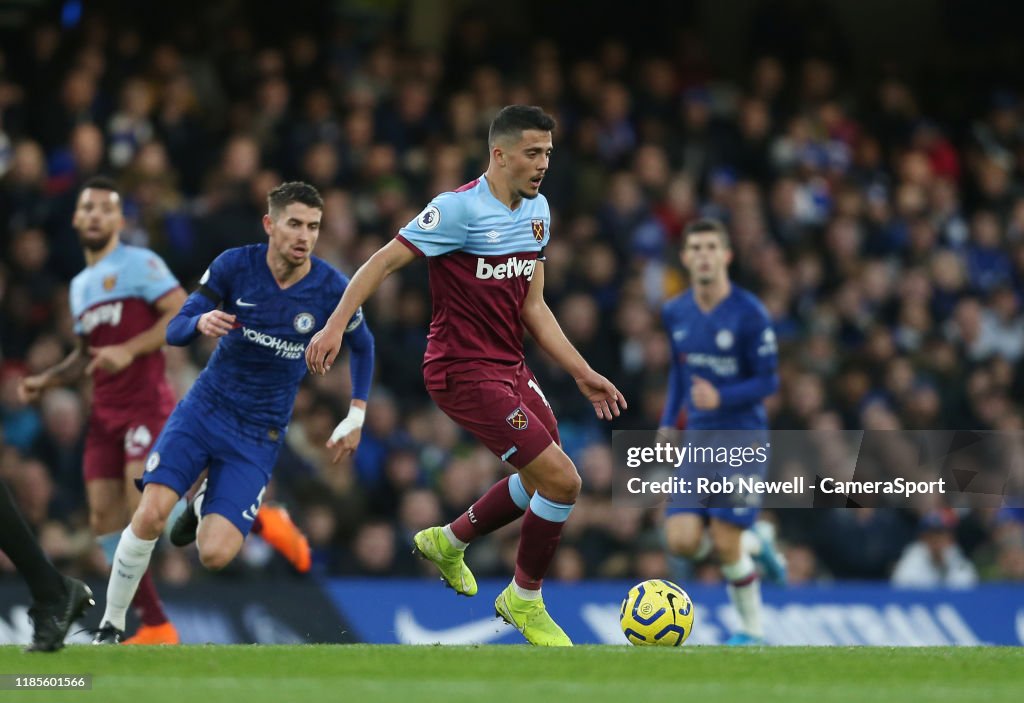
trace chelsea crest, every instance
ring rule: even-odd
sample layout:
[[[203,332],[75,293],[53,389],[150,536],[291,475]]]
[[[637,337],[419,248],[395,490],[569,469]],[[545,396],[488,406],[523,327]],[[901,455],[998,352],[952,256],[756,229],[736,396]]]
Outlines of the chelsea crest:
[[[307,312],[299,313],[294,320],[294,329],[301,334],[306,334],[312,331],[315,321],[313,315]]]

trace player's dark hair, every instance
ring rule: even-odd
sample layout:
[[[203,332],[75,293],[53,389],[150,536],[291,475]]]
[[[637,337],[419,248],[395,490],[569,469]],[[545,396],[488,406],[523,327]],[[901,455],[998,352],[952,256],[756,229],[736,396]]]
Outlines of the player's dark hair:
[[[682,239],[682,245],[684,249],[690,235],[695,234],[703,234],[710,233],[717,234],[723,247],[727,249],[731,249],[731,243],[729,234],[727,228],[721,221],[711,218],[702,218],[688,225],[684,232]]]
[[[510,137],[517,142],[521,136],[523,131],[529,130],[552,131],[556,128],[556,122],[554,118],[543,111],[540,107],[523,105],[510,105],[501,109],[490,125],[488,140],[489,147],[493,148],[498,139]]]
[[[294,181],[280,184],[269,192],[267,198],[269,210],[272,216],[292,203],[299,203],[323,211],[324,207],[323,199],[315,187],[304,182]]]
[[[79,194],[87,189],[102,190],[113,192],[120,197],[120,193],[114,180],[106,176],[93,176],[85,181],[79,190]]]

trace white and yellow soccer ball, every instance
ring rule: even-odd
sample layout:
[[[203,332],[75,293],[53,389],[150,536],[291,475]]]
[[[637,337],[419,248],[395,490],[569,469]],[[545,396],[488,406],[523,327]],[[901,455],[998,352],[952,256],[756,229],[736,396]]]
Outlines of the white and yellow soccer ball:
[[[651,579],[634,586],[623,600],[620,611],[620,624],[624,635],[631,644],[641,646],[681,646],[690,635],[694,620],[694,606],[689,596],[677,585],[667,580]]]

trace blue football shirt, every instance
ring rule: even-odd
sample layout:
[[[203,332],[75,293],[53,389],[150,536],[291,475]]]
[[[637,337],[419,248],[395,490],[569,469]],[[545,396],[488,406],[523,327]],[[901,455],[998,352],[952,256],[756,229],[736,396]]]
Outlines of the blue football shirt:
[[[187,337],[173,339],[170,325],[168,339],[174,343],[186,343],[199,334],[194,330],[199,316],[220,303],[224,311],[236,315],[236,328],[219,340],[216,350],[184,400],[185,404],[197,403],[211,411],[228,413],[236,418],[242,430],[263,435],[269,430],[283,432],[288,424],[299,385],[306,372],[305,349],[313,334],[322,328],[348,284],[346,277],[321,259],[312,256],[312,269],[303,279],[286,289],[279,287],[267,264],[267,244],[228,249],[214,260],[200,281],[200,289],[191,295],[175,322],[181,318],[188,333]],[[360,309],[348,324],[345,342],[354,349],[367,349],[372,367],[372,341]],[[365,384],[354,384],[353,397],[367,399],[369,376],[366,372]],[[357,375],[353,358],[353,376]]]
[[[778,388],[776,338],[766,309],[753,294],[733,284],[727,297],[708,313],[699,308],[691,290],[668,301],[662,311],[663,323],[668,334],[672,352],[668,398],[661,422],[662,426],[672,427],[682,406],[687,409],[687,428],[714,430],[768,429],[763,400]],[[690,394],[692,379],[696,375],[708,381],[720,392],[721,406],[714,410],[699,410],[693,406]]]

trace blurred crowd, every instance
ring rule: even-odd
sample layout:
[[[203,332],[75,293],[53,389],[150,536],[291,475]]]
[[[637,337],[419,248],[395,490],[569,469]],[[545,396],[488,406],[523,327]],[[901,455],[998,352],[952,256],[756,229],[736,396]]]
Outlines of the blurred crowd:
[[[350,275],[435,195],[476,178],[487,166],[486,128],[499,107],[511,103],[539,104],[556,117],[555,152],[543,188],[554,217],[545,273],[546,300],[581,353],[625,393],[631,408],[616,429],[654,429],[664,401],[670,351],[658,317],[661,303],[686,287],[677,254],[682,229],[696,217],[713,216],[729,224],[735,252],[732,278],[760,295],[773,317],[780,342],[781,390],[769,403],[773,426],[780,429],[863,428],[1024,430],[1024,315],[1024,106],[1015,92],[995,89],[963,125],[927,111],[911,81],[885,77],[869,95],[853,95],[827,58],[758,55],[740,80],[723,80],[712,72],[698,37],[686,51],[636,50],[614,37],[595,44],[589,55],[568,55],[556,40],[535,38],[509,52],[489,23],[471,16],[456,21],[444,48],[419,49],[391,29],[340,18],[308,31],[279,31],[271,42],[234,17],[156,36],[105,18],[87,17],[72,30],[41,22],[24,35],[23,47],[0,49],[0,467],[49,553],[68,570],[98,574],[105,568],[88,532],[80,468],[89,388],[52,389],[37,407],[18,404],[18,379],[58,362],[73,345],[67,282],[85,264],[70,219],[79,184],[99,172],[118,180],[128,219],[124,240],[157,250],[189,291],[212,258],[226,248],[261,241],[266,192],[284,179],[304,179],[321,189],[326,205],[317,254]],[[304,382],[271,492],[309,535],[320,574],[426,575],[409,550],[416,530],[455,518],[507,469],[431,405],[419,369],[431,311],[425,265],[413,265],[387,280],[365,308],[377,347],[377,370],[361,446],[355,460],[330,467],[323,444],[348,406],[348,369]],[[933,567],[932,583],[985,579],[1024,580],[1024,524],[1012,511],[931,507],[921,512],[866,508],[769,512],[791,561],[791,580],[884,579]],[[665,557],[657,513],[613,506],[610,437],[568,376],[530,348],[529,360],[559,419],[563,443],[583,475],[583,493],[564,534],[552,576],[559,579],[667,576],[680,567]],[[478,576],[509,574],[515,557],[516,525],[481,540],[470,560]],[[213,349],[206,340],[167,351],[169,373],[179,394],[187,390]],[[163,548],[156,563],[158,579],[180,583],[199,576],[192,551]],[[255,537],[231,572],[284,568]],[[702,566],[692,578],[717,579],[714,564]]]

